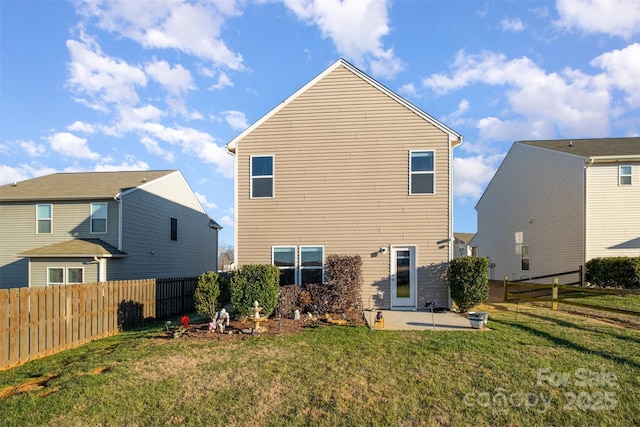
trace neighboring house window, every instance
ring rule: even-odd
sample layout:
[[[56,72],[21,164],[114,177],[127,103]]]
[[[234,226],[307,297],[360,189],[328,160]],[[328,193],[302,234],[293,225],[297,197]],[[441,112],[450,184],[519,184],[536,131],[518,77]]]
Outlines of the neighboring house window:
[[[272,198],[274,193],[274,160],[273,156],[251,156],[251,198]]]
[[[64,284],[64,268],[52,267],[47,269],[47,285],[59,285]]]
[[[434,172],[435,168],[435,155],[434,151],[410,151],[410,177],[409,188],[410,194],[434,194],[435,190],[435,176]]]
[[[632,183],[632,166],[619,166],[619,185],[631,185]]]
[[[170,225],[170,236],[171,240],[177,241],[178,240],[177,235],[177,230],[178,222],[176,218],[171,218]]]
[[[300,246],[300,267],[301,285],[314,283],[315,284],[323,284],[323,247]]]
[[[91,233],[107,233],[107,203],[91,203]]]
[[[83,269],[81,268],[67,268],[67,284],[70,284],[83,283]]]
[[[296,247],[272,247],[272,264],[276,266],[280,269],[280,286],[295,284],[297,283],[296,278]]]
[[[527,245],[523,245],[521,249],[521,269],[523,270],[527,270],[527,272],[530,268],[530,247]]]
[[[52,234],[52,204],[42,204],[36,206],[37,214],[37,234]]]

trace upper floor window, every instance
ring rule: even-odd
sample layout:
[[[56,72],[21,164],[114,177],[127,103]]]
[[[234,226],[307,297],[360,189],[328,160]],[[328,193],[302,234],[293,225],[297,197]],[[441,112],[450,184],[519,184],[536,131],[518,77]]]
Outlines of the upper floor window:
[[[434,194],[435,184],[435,176],[434,172],[435,168],[435,155],[434,151],[410,151],[410,171],[409,194]]]
[[[52,234],[52,204],[41,204],[36,206],[37,216],[37,234]]]
[[[178,240],[177,235],[177,230],[178,222],[176,218],[171,218],[170,221],[170,239],[176,241]]]
[[[632,166],[626,165],[622,166],[619,166],[619,185],[631,185],[632,183]]]
[[[251,173],[251,198],[272,198],[274,193],[274,157],[270,155],[268,156],[251,156],[250,160]]]
[[[297,283],[296,276],[296,247],[272,247],[272,264],[280,268],[280,286],[295,284]]]
[[[91,229],[91,233],[107,233],[107,203],[106,202],[102,203],[91,203],[91,218],[90,223]]]

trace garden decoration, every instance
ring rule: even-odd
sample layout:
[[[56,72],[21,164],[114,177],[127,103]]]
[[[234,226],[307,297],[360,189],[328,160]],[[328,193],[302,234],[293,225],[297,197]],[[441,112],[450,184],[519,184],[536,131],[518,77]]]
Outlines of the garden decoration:
[[[225,310],[227,309],[222,308],[220,311],[216,312],[214,320],[215,324],[216,323],[214,327],[217,331],[219,333],[224,333],[225,327],[229,326],[229,313]]]
[[[488,313],[484,312],[469,312],[468,315],[469,315],[469,319],[471,326],[475,329],[483,329],[486,325],[488,321]]]
[[[432,320],[433,328],[434,332],[436,329],[435,324],[434,311],[433,309],[436,304],[435,301],[430,301],[425,304],[430,308],[430,309],[432,316]]]
[[[254,324],[252,329],[252,333],[254,334],[259,333],[261,328],[260,323],[267,319],[266,318],[266,317],[259,315],[262,310],[262,309],[259,305],[258,300],[254,301],[252,310],[253,312],[253,316],[248,319]]]

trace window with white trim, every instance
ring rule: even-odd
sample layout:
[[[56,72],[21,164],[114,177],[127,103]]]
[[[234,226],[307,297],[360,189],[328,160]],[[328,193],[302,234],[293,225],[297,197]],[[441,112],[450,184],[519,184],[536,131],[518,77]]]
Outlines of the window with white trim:
[[[318,284],[323,284],[323,262],[324,258],[323,253],[323,247],[319,246],[300,246],[300,285],[315,283]]]
[[[91,203],[91,216],[90,223],[91,233],[107,233],[107,202],[101,203]]]
[[[66,283],[69,284],[83,283],[83,268],[72,267],[68,267],[70,268],[67,268],[67,279]]]
[[[58,267],[48,267],[47,270],[47,285],[60,285],[64,284],[64,268]]]
[[[435,152],[430,150],[428,151],[410,151],[410,163],[409,194],[413,195],[418,194],[435,194]]]
[[[251,188],[250,190],[251,198],[274,198],[274,159],[273,155],[262,155],[260,156],[251,156],[250,163]]]
[[[178,241],[177,232],[178,222],[177,218],[170,218],[170,239],[174,241]]]
[[[321,284],[324,282],[324,246],[274,246],[272,249],[272,264],[276,266],[280,269],[280,286],[295,284],[301,285],[314,283]]]
[[[632,185],[632,166],[628,165],[623,165],[619,166],[619,185]]]
[[[36,207],[37,222],[36,227],[37,234],[52,234],[52,204],[37,204]]]
[[[296,247],[282,247],[274,246],[272,249],[272,264],[276,266],[280,269],[280,286],[295,284],[297,283],[296,258]]]

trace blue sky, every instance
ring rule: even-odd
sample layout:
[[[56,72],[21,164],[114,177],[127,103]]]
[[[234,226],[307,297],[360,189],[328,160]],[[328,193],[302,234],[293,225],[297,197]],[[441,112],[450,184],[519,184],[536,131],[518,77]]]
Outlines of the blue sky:
[[[636,0],[480,1],[339,0],[81,1],[0,0],[0,185],[57,172],[151,169],[180,169],[210,216],[221,224],[220,244],[233,245],[233,158],[225,152],[224,145],[339,58],[345,59],[464,136],[464,144],[456,149],[454,163],[455,231],[476,232],[475,204],[514,140],[640,136],[640,3]]]

